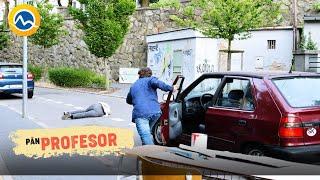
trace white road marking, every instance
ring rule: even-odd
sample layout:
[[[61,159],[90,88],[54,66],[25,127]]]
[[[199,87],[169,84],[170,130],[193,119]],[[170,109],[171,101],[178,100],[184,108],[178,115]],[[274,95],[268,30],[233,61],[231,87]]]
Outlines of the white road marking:
[[[119,118],[111,118],[111,120],[119,122],[124,122],[126,120]]]

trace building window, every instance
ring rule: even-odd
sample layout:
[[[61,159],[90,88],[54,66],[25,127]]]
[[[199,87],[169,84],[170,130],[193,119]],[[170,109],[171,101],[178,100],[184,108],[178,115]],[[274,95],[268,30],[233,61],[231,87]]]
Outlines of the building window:
[[[269,40],[267,41],[268,43],[268,49],[276,49],[276,40]]]

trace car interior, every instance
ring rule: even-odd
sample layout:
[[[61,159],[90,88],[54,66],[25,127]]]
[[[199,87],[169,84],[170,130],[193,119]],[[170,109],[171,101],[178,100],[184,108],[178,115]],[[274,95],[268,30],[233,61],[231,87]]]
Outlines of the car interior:
[[[254,108],[252,95],[251,90],[251,86],[249,80],[231,79],[227,79],[225,83],[216,98],[214,97],[222,79],[220,78],[211,78],[205,79],[198,84],[183,97],[181,99],[182,101],[171,104],[170,109],[169,117],[169,121],[170,126],[177,125],[177,121],[178,122],[182,123],[174,128],[174,131],[181,133],[190,134],[194,132],[205,133],[205,115],[208,107],[214,106],[219,107],[233,109],[240,109],[248,111],[252,111]],[[172,138],[178,136],[175,133]]]

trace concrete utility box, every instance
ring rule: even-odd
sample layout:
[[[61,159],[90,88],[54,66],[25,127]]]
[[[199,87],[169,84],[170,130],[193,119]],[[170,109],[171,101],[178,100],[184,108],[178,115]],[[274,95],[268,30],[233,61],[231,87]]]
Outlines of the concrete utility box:
[[[208,38],[199,32],[189,29],[180,29],[178,30],[165,32],[157,34],[148,35],[146,39],[148,46],[148,54],[147,65],[153,70],[153,74],[160,79],[171,84],[177,75],[182,75],[186,77],[184,84],[185,87],[202,74],[218,71],[218,64],[217,59],[219,52],[218,46],[220,40]]]

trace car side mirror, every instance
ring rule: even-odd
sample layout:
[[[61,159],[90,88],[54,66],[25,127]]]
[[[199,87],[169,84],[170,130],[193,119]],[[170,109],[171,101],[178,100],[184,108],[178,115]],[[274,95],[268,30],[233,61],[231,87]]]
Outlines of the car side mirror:
[[[163,95],[162,100],[165,101],[167,101],[169,95],[170,94],[166,93],[164,94]],[[170,98],[170,101],[172,101],[176,98],[174,98],[174,94],[172,94]]]

